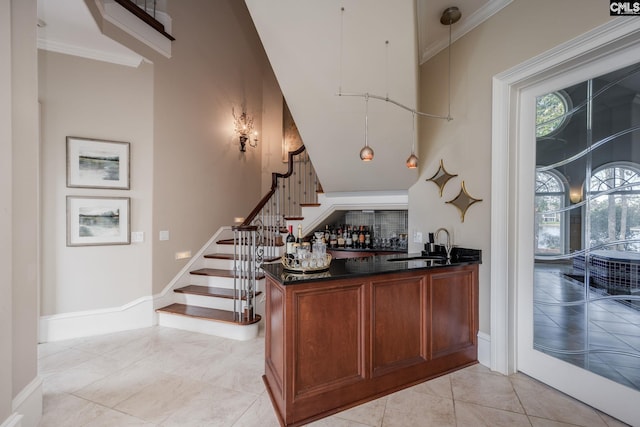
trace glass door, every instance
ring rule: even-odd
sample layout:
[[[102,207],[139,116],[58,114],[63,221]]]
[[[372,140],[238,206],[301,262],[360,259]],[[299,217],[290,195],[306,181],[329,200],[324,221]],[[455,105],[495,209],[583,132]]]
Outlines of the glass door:
[[[640,395],[640,63],[578,81],[569,73],[530,90],[520,98],[531,122],[535,116],[535,149],[535,167],[531,166],[533,225],[532,266],[525,271],[533,277],[532,289],[519,286],[518,369],[533,376],[614,416],[628,419],[633,414],[639,415]],[[548,89],[564,80],[559,89]]]

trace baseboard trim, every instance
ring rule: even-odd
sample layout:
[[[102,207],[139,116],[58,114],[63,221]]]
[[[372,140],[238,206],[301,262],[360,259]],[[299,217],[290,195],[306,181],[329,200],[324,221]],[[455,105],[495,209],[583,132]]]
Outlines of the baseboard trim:
[[[43,407],[42,378],[37,376],[12,400],[12,409],[14,413],[0,427],[5,427],[5,423],[9,427],[37,427],[41,419]]]
[[[481,365],[491,368],[491,336],[483,332],[479,331],[477,335],[478,343],[478,360]]]
[[[0,423],[0,427],[22,427],[21,421],[23,417],[23,416],[17,413],[12,413],[1,425]]]
[[[40,323],[39,338],[40,342],[50,342],[129,330],[143,328],[152,326],[156,323],[154,317],[154,298],[146,295],[120,307],[66,313],[40,317]]]
[[[148,327],[158,324],[158,317],[154,309],[176,302],[172,290],[182,281],[187,281],[190,270],[198,268],[203,254],[212,246],[223,232],[231,230],[231,227],[221,227],[166,286],[159,294],[142,297],[119,307],[64,313],[40,317],[39,328],[39,342],[51,342],[117,332]]]

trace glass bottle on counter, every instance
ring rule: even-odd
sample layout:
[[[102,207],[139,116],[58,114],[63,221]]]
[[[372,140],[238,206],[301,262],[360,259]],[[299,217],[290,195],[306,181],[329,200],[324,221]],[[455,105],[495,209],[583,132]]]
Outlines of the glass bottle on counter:
[[[333,227],[330,232],[329,245],[332,248],[336,248],[337,246],[337,238],[336,231]]]
[[[302,231],[302,225],[300,224],[298,224],[298,235],[296,239],[296,243],[301,244],[302,244],[303,240]]]
[[[325,225],[324,239],[324,243],[328,245],[329,245],[330,237],[329,225]]]
[[[369,227],[365,227],[365,247],[369,249],[371,249],[371,237],[369,229]]]
[[[337,238],[337,246],[340,248],[344,248],[345,246],[345,240],[344,235],[343,228],[339,228],[341,229],[338,229]]]
[[[365,239],[364,226],[361,225],[359,230],[358,241],[358,247],[361,248],[365,248]]]
[[[295,256],[294,243],[295,245],[296,240],[292,232],[294,226],[290,225],[289,224],[288,229],[289,232],[286,238],[286,246],[285,253],[287,258],[293,259]]]
[[[352,247],[353,243],[351,226],[347,226],[346,232],[345,235],[345,247],[350,248]]]

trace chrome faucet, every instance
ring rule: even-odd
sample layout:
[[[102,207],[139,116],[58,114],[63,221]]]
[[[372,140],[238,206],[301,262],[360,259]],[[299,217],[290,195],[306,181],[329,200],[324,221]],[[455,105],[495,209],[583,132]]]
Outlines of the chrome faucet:
[[[445,248],[447,259],[448,260],[450,260],[452,247],[449,231],[445,228],[438,228],[435,233],[435,239],[437,244],[438,241],[440,232],[443,231],[446,233],[446,241]]]

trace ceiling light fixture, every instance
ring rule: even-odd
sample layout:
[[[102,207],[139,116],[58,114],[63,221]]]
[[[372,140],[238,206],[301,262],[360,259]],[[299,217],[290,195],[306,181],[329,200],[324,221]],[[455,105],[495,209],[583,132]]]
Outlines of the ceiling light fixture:
[[[374,152],[372,148],[368,144],[368,105],[369,97],[366,93],[365,100],[365,143],[364,147],[360,151],[360,160],[367,162],[373,160],[374,156]]]
[[[415,154],[415,126],[416,114],[412,112],[412,144],[411,153],[409,157],[407,158],[406,163],[407,168],[412,169],[413,169],[417,168],[418,164],[418,158]]]
[[[415,118],[419,116],[450,121],[454,119],[451,116],[451,55],[452,33],[452,25],[461,19],[461,13],[458,7],[453,6],[444,10],[440,19],[440,24],[449,26],[448,65],[448,111],[446,116],[427,113],[418,110],[407,106],[387,96],[382,96],[370,93],[350,93],[342,91],[342,76],[344,20],[344,14],[345,8],[341,7],[340,59],[339,72],[339,86],[337,96],[360,97],[364,97],[368,106],[368,102],[369,98],[380,100],[395,105],[412,113],[414,120],[413,125],[415,129]],[[365,161],[370,161],[373,157],[373,151],[368,145],[367,134],[367,118],[365,115],[365,147],[362,148],[360,155],[361,159]],[[407,160],[407,167],[412,169],[417,167],[418,158],[415,155],[415,143],[414,141],[411,155]],[[384,42],[388,50],[389,41],[388,40]],[[363,153],[368,155],[363,157]]]

